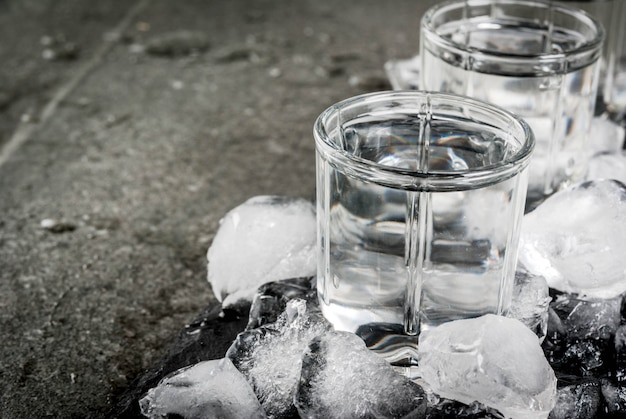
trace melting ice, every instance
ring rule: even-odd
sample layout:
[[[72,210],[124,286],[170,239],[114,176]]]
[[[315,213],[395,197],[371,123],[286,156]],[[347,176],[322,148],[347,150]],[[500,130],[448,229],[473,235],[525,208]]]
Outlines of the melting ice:
[[[515,318],[523,323],[538,336],[540,342],[542,342],[546,336],[548,319],[548,309],[551,299],[549,296],[549,287],[544,277],[531,274],[522,270],[516,270],[511,305],[508,317]]]
[[[319,315],[307,311],[306,301],[299,299],[288,301],[286,311],[281,314],[276,322],[239,334],[236,340],[227,352],[227,357],[231,359],[236,367],[244,374],[252,386],[257,397],[269,417],[278,418],[292,416],[297,412],[293,402],[300,375],[302,360],[302,355],[308,344],[312,339],[330,330],[331,326]]]
[[[316,271],[316,222],[315,209],[311,202],[303,199],[278,196],[258,196],[250,199],[226,214],[208,251],[208,279],[217,298],[227,307],[240,299],[251,300],[257,287],[270,281],[313,275]]]
[[[153,419],[165,418],[169,415],[178,415],[187,419],[230,418],[266,418],[262,408],[248,383],[241,373],[235,368],[229,359],[221,359],[202,362],[192,366],[184,368],[166,377],[155,387],[150,390],[140,402],[141,411],[144,416]]]
[[[312,340],[303,356],[302,371],[296,395],[296,404],[298,412],[302,418],[403,418],[409,415],[416,418],[425,417],[426,407],[426,398],[421,387],[395,371],[385,360],[368,349],[360,338],[349,332],[329,332]]]
[[[531,273],[545,277],[550,287],[567,292],[581,294],[591,298],[612,298],[626,291],[626,239],[626,185],[612,180],[599,180],[582,183],[568,189],[560,191],[549,197],[533,211],[524,216],[520,244],[519,261]]]
[[[418,350],[419,373],[427,385],[438,395],[467,403],[477,401],[502,412],[506,417],[523,418],[546,418],[555,404],[556,396],[556,377],[545,357],[536,336],[524,324],[514,319],[489,314],[473,319],[452,321],[422,332],[420,336]]]

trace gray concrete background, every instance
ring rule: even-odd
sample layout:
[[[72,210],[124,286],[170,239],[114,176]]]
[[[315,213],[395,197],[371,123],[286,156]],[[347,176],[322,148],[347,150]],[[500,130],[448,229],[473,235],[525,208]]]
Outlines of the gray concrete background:
[[[0,233],[0,418],[101,417],[133,378],[159,358],[182,325],[215,299],[206,280],[205,253],[225,212],[252,196],[266,194],[312,197],[315,188],[312,125],[319,112],[338,100],[364,92],[386,88],[382,63],[391,58],[408,58],[417,52],[419,16],[434,1],[260,0],[159,0],[90,2],[83,0],[4,0],[0,5]],[[42,220],[53,220],[47,229],[41,226]]]

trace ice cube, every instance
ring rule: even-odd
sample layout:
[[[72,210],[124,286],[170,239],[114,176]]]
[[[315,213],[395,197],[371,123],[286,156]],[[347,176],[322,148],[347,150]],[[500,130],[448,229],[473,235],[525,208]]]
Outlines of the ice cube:
[[[507,417],[524,418],[546,418],[555,404],[556,396],[556,378],[540,347],[537,336],[518,320],[496,315],[488,314],[477,318],[452,321],[421,332],[418,349],[418,372],[432,391],[443,397],[460,401],[467,404],[477,401],[498,410]]]
[[[306,300],[294,299],[287,303],[285,311],[280,315],[275,323],[240,333],[226,355],[248,380],[269,418],[291,417],[297,413],[293,402],[300,375],[302,355],[308,344],[312,339],[327,332],[333,328],[322,317],[308,311]]]
[[[310,312],[314,307],[318,309],[317,300],[317,293],[313,276],[304,278],[297,278],[267,283],[259,287],[253,299],[250,310],[248,323],[246,327],[247,331],[276,321],[278,317],[285,309],[289,301],[298,298],[307,301],[307,306]]]
[[[601,394],[599,381],[595,379],[586,379],[567,385],[558,388],[556,405],[550,413],[549,419],[592,419],[597,417],[601,401]]]
[[[609,152],[597,154],[590,159],[587,177],[588,180],[609,179],[614,179],[626,184],[626,151],[620,151],[616,152]]]
[[[228,358],[217,360],[205,361],[179,370],[163,379],[140,400],[141,413],[151,419],[165,418],[169,415],[175,415],[189,419],[220,418],[266,418],[265,414],[252,389],[242,374],[237,370]]]
[[[347,332],[329,332],[312,340],[303,356],[302,370],[295,401],[300,417],[313,418],[400,418],[410,414],[414,417],[423,417],[426,409],[426,399],[422,388],[404,376],[396,372],[384,359],[367,349],[363,341],[354,334]]]
[[[541,275],[545,277],[550,287],[570,293],[576,293],[593,298],[612,298],[626,291],[626,258],[622,257],[626,251],[626,185],[612,180],[599,180],[581,183],[571,188],[560,191],[549,197],[533,211],[524,216],[520,244],[519,260],[526,270],[536,275]]]
[[[511,306],[507,317],[515,318],[523,323],[538,336],[540,342],[543,342],[547,332],[548,314],[548,309],[551,299],[549,296],[549,288],[545,279],[541,276],[532,274],[518,269],[515,274],[515,280],[513,290]]]
[[[216,296],[226,307],[242,299],[250,301],[258,287],[266,282],[298,277],[313,276],[316,271],[316,219],[314,205],[305,199],[276,196],[258,196],[250,199],[227,213],[222,220],[216,235],[207,253],[208,265],[208,279]]]

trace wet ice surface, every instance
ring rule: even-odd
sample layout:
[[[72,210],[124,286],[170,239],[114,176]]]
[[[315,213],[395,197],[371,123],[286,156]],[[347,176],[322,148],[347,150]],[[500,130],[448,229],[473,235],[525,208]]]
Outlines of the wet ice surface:
[[[314,275],[316,268],[316,224],[315,209],[311,202],[303,199],[277,196],[256,196],[227,213],[223,219],[207,255],[208,263],[208,279],[217,298],[227,307],[241,299],[251,300],[257,287],[267,282],[290,278]]]
[[[518,270],[515,274],[515,279],[510,310],[507,316],[519,320],[538,336],[540,343],[544,339],[547,331],[548,313],[548,309],[551,299],[549,295],[549,287],[544,277],[531,274],[522,270]]]
[[[556,398],[556,378],[542,351],[536,336],[523,324],[517,320],[495,315],[486,315],[473,319],[452,321],[421,333],[418,348],[419,373],[424,381],[433,391],[441,396],[467,403],[477,401],[498,410],[508,417],[523,418],[546,418],[554,406]]]
[[[305,300],[297,299],[288,302],[285,310],[278,318],[276,322],[241,333],[227,352],[227,356],[240,371],[246,376],[269,418],[291,417],[297,412],[293,402],[299,379],[303,352],[312,339],[330,330],[331,326],[324,320],[319,311],[308,308]]]
[[[545,277],[550,287],[567,292],[580,294],[592,298],[613,298],[626,291],[626,259],[622,256],[626,254],[626,186],[618,182],[609,180],[599,180],[582,183],[556,193],[548,198],[533,211],[524,216],[520,245],[519,261],[531,273]]]
[[[303,356],[302,369],[295,400],[297,409],[301,417],[312,418],[398,418],[410,415],[417,418],[426,416],[426,397],[421,387],[393,370],[391,366],[379,356],[367,349],[363,341],[354,334],[346,332],[330,332],[312,340]]]
[[[165,378],[156,387],[151,389],[140,402],[141,411],[143,415],[152,419],[164,418],[170,415],[179,415],[187,419],[228,418],[266,418],[264,413],[250,386],[242,375],[233,365],[229,359],[221,359],[202,362],[192,366],[184,368]]]
[[[457,397],[466,403],[450,399],[447,392],[434,393],[432,388],[425,387],[427,396],[425,405],[419,387],[408,384],[402,376],[391,374],[389,366],[381,367],[381,359],[364,349],[362,341],[348,334],[333,332],[320,314],[312,278],[296,278],[262,285],[255,295],[247,328],[232,346],[229,354],[243,374],[236,378],[230,375],[216,375],[211,365],[181,371],[195,378],[170,377],[149,393],[143,402],[144,412],[156,417],[167,414],[190,418],[217,414],[221,417],[243,417],[223,414],[223,407],[211,403],[218,393],[206,390],[217,380],[234,384],[243,377],[248,384],[241,384],[242,397],[235,397],[245,404],[238,408],[249,409],[254,405],[249,399],[250,392],[263,401],[263,413],[270,417],[350,417],[350,411],[357,412],[351,417],[403,417],[406,411],[409,417],[427,418],[502,419],[501,407],[488,407],[470,397]],[[626,312],[622,296],[612,299],[583,299],[578,296],[551,290],[547,334],[541,346],[544,359],[548,360],[558,378],[556,405],[550,414],[550,418],[626,417],[626,323],[621,312]],[[482,355],[481,367],[492,379],[481,391],[501,395],[492,389],[504,381],[507,388],[520,381],[538,376],[528,366],[526,351],[520,344],[530,336],[535,338],[534,351],[540,342],[529,329],[518,322],[517,326],[527,331],[521,334],[514,328],[506,327],[505,343],[494,343],[501,357],[493,361]],[[475,342],[484,339],[481,327],[463,327],[463,334],[452,333],[455,339],[467,336],[471,343],[454,347],[469,361],[466,365],[428,363],[431,368],[439,370],[441,377],[454,378],[462,369],[471,370],[481,357],[469,355]],[[538,307],[545,303],[545,294],[537,280],[536,292]],[[505,371],[489,367],[506,358]],[[375,399],[368,393],[373,385],[381,397]],[[510,350],[508,346],[515,346],[524,356]],[[473,391],[479,390],[477,385],[468,386]],[[526,281],[537,277],[521,276]],[[220,402],[229,398],[219,395]],[[501,318],[511,323],[516,320]],[[328,412],[339,409],[334,415]]]

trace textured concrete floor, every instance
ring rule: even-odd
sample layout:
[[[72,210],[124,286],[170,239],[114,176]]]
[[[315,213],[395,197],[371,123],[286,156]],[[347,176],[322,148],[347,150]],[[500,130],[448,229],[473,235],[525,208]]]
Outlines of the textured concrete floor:
[[[0,153],[0,418],[101,417],[133,378],[162,355],[177,330],[214,299],[206,279],[205,253],[225,212],[253,195],[270,194],[312,197],[314,192],[314,146],[311,127],[318,114],[332,103],[355,94],[385,88],[383,64],[388,58],[405,58],[417,53],[419,16],[433,1],[235,0],[156,0],[91,2],[76,0],[6,0],[0,4]]]

